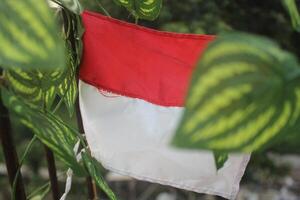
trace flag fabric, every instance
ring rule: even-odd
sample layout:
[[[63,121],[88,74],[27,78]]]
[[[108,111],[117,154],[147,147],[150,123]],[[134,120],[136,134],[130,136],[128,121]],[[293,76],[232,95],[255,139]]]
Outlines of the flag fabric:
[[[82,14],[85,31],[83,38],[83,53],[80,71],[80,81],[79,85],[80,105],[85,134],[92,154],[107,169],[117,173],[130,176],[137,179],[171,186],[187,190],[221,196],[230,199],[234,199],[238,193],[239,183],[249,159],[249,155],[237,154],[230,154],[228,159],[223,168],[217,171],[215,166],[213,153],[208,151],[177,149],[169,145],[184,110],[184,101],[193,69],[202,52],[210,42],[214,40],[215,36],[162,32],[124,22],[87,11]]]

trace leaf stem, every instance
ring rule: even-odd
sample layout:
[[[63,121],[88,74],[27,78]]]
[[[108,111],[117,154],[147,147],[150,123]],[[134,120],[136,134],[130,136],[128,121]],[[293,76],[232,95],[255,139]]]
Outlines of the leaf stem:
[[[57,110],[58,110],[62,103],[64,99],[62,97],[55,107],[52,112],[53,115]]]
[[[111,16],[108,11],[107,11],[99,1],[100,0],[96,0],[96,2],[97,2],[99,6],[105,14],[106,16],[111,17]]]
[[[16,174],[14,178],[12,190],[12,199],[15,200],[15,196],[17,181],[20,174],[21,167],[24,161],[32,147],[34,143],[37,139],[37,137],[35,134],[32,139],[30,141],[26,147],[26,148],[23,155],[22,156],[20,160],[19,166]]]

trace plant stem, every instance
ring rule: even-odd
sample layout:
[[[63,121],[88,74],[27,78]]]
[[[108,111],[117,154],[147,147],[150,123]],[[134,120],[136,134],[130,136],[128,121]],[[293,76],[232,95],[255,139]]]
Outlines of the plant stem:
[[[51,186],[52,195],[54,200],[59,200],[60,198],[60,194],[59,189],[57,176],[56,171],[55,161],[53,153],[46,145],[44,145],[46,153],[47,162],[48,170]]]
[[[99,1],[100,0],[96,0],[96,2],[97,2],[99,6],[105,14],[106,16],[111,17],[111,16],[108,11],[107,11]]]
[[[0,137],[4,155],[6,165],[10,184],[12,188],[14,183],[14,178],[17,176],[18,172],[19,164],[15,146],[13,142],[13,139],[11,133],[11,129],[10,120],[8,116],[8,112],[6,108],[4,106],[1,100],[0,101],[0,110],[1,114],[7,115],[7,117],[0,117]],[[23,182],[22,175],[20,174],[17,179],[16,182],[15,192],[13,195],[16,199],[21,200],[26,200],[26,196],[24,187]]]
[[[54,200],[58,200],[60,199],[59,195],[60,195],[59,191],[58,182],[56,171],[56,167],[55,162],[54,155],[50,148],[49,148],[44,144],[45,151],[46,155],[47,163],[49,178],[50,179],[52,195]],[[46,104],[46,98],[44,93],[43,96],[43,111],[45,112],[47,111]]]
[[[19,177],[20,173],[21,167],[23,164],[23,163],[32,147],[34,143],[37,139],[37,137],[35,134],[32,139],[30,141],[26,147],[26,148],[23,155],[22,156],[20,160],[20,163],[16,174],[14,178],[12,190],[13,192],[11,193],[15,194],[16,192],[17,181]],[[12,199],[15,199],[15,195],[13,195]]]
[[[61,105],[63,101],[63,97],[62,97],[57,104],[53,110],[52,113],[53,114],[58,110]]]

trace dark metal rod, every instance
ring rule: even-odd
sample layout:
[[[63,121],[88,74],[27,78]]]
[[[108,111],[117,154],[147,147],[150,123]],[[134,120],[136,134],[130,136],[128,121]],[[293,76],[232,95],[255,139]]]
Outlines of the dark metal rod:
[[[1,142],[3,150],[6,166],[11,187],[13,187],[13,183],[16,175],[18,172],[19,167],[19,163],[17,155],[15,146],[13,142],[13,138],[12,136],[10,120],[9,118],[7,109],[6,109],[1,100],[0,101],[0,114],[1,112],[0,121],[0,134]],[[22,177],[21,173],[20,171],[17,179],[16,182],[15,198],[18,200],[26,200],[26,196]]]
[[[60,195],[58,181],[56,172],[55,159],[52,151],[46,146],[44,146],[45,148],[47,162],[49,177],[51,185],[52,196],[54,200],[58,200],[60,199]]]

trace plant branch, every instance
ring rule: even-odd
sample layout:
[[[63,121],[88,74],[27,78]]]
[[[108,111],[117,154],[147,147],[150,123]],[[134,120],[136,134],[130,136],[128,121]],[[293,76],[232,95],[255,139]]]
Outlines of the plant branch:
[[[35,134],[32,139],[30,141],[26,147],[24,152],[20,160],[20,163],[16,174],[14,178],[13,184],[12,191],[13,196],[12,199],[15,199],[15,195],[16,191],[17,181],[19,177],[21,168],[23,164],[23,163],[31,149],[34,143],[37,139],[37,137]]]
[[[96,0],[97,3],[102,10],[104,12],[106,16],[111,17],[111,15],[109,13],[103,6],[99,1],[100,0]]]

